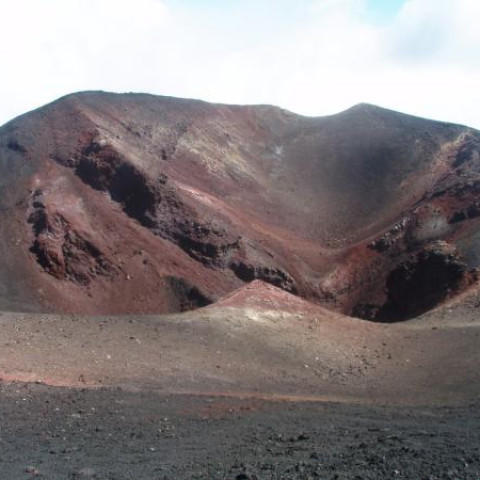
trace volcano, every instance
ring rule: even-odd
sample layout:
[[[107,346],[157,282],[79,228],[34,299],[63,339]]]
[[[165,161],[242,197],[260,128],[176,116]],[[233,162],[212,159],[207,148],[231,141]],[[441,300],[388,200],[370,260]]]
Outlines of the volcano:
[[[208,306],[255,279],[287,291],[290,304],[294,296],[345,315],[386,322],[411,319],[478,285],[480,258],[480,132],[467,127],[423,119],[363,103],[338,114],[318,118],[304,117],[273,106],[234,106],[143,94],[86,92],[69,95],[0,127],[0,311],[110,314],[172,313]]]

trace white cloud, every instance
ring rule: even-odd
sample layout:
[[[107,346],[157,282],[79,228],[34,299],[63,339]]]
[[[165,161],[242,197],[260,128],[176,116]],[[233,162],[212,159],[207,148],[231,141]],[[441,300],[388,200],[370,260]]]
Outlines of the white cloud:
[[[370,23],[366,0],[277,0],[247,0],[216,2],[152,0],[39,0],[1,0],[0,58],[2,65],[0,80],[0,122],[72,91],[91,89],[122,91],[141,91],[234,103],[273,103],[303,114],[318,115],[332,113],[364,101],[424,116],[468,124],[480,128],[480,30],[478,26],[480,7],[478,0],[407,0],[397,17],[385,24]]]
[[[167,8],[157,0],[138,0],[134,3],[127,0],[1,0],[0,5],[0,59],[1,63],[0,86],[1,98],[0,121],[51,100],[61,95],[82,89],[110,89],[123,88],[128,82],[134,90],[134,72],[139,74],[144,66],[144,56],[154,50],[154,44],[159,42],[163,31],[168,31],[169,20]],[[118,79],[128,79],[125,83]]]
[[[476,0],[410,0],[405,5],[398,17],[390,36],[393,46],[397,51],[392,53],[396,53],[407,60],[445,66],[454,65],[469,69],[480,69],[478,50],[480,43],[480,31],[477,20],[480,16],[480,2]]]

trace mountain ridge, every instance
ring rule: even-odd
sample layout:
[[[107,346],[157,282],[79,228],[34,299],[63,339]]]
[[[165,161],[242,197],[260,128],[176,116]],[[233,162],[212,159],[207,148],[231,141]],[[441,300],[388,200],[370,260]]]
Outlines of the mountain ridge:
[[[0,266],[0,302],[4,308],[91,313],[135,313],[172,312],[206,305],[257,278],[344,314],[391,321],[417,315],[476,281],[478,231],[476,195],[479,175],[479,132],[466,127],[414,117],[367,104],[358,105],[338,114],[322,117],[305,117],[271,106],[235,106],[144,94],[112,94],[101,92],[82,92],[66,96],[0,127],[0,216],[11,231],[0,238],[4,252],[14,252],[17,267],[6,257]],[[441,280],[438,294],[423,292],[428,301],[413,300],[417,284],[433,269]],[[398,305],[403,297],[416,308],[405,311]]]

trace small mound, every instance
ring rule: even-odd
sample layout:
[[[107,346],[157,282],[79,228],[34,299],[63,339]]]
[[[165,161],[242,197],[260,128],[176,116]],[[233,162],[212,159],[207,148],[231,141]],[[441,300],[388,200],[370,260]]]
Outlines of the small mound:
[[[327,312],[327,310],[270,284],[260,280],[255,280],[232,292],[215,303],[211,307],[245,308],[247,307],[265,310],[278,310],[290,312],[314,313]]]

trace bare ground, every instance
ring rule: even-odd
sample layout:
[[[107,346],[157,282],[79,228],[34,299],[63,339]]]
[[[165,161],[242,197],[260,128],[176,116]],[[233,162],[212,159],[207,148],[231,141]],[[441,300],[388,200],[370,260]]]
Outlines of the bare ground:
[[[480,474],[480,426],[478,356],[480,326],[476,291],[421,318],[400,324],[376,324],[348,318],[300,303],[272,290],[246,302],[240,293],[212,307],[174,316],[97,317],[2,313],[0,317],[1,340],[0,359],[2,381],[0,385],[0,479],[14,480],[31,478],[56,479],[85,478],[108,479],[387,479],[478,479]]]
[[[270,305],[249,304],[242,300],[238,304],[218,305],[179,315],[161,316],[93,317],[3,313],[0,317],[1,338],[0,377],[7,381],[28,381],[60,386],[145,386],[168,393],[259,394],[330,400],[393,401],[406,404],[463,402],[476,399],[479,392],[479,349],[480,325],[475,294],[468,300],[439,309],[422,318],[398,324],[379,324],[345,317],[308,304],[295,305],[296,309],[289,312],[287,294],[279,292],[281,303],[275,303],[276,288]]]
[[[480,476],[480,411],[477,404],[457,408],[380,406],[347,403],[266,401],[251,399],[159,394],[151,391],[134,392],[116,388],[91,389],[63,388],[16,384],[1,387],[0,479],[16,480],[35,478],[53,480],[90,478],[106,480],[157,479],[342,479],[451,479],[474,480]]]

